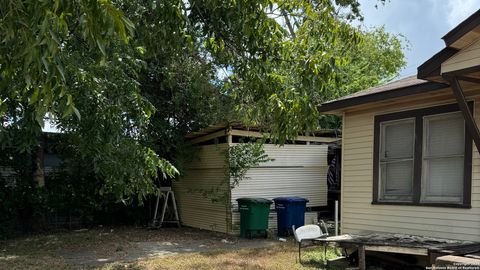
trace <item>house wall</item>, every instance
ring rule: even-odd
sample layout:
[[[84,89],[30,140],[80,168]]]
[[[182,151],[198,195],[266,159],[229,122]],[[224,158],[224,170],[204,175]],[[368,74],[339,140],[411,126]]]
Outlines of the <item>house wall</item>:
[[[441,72],[444,73],[459,70],[476,66],[480,65],[480,40],[479,40],[461,50],[453,56],[444,62],[441,66]]]
[[[344,112],[343,119],[344,130],[342,143],[343,165],[342,181],[341,220],[342,233],[361,233],[374,231],[379,232],[413,234],[444,238],[480,241],[480,161],[477,149],[473,147],[472,186],[472,209],[417,206],[383,205],[372,205],[373,185],[373,154],[374,116],[389,113],[446,104],[455,102],[449,88],[431,93],[388,100],[374,104],[362,105]],[[471,95],[479,92],[480,88],[470,86],[466,92],[468,100],[475,100],[475,116],[477,123],[480,123],[480,97]]]
[[[210,197],[205,197],[201,192],[217,188],[224,179],[225,175],[225,163],[224,152],[227,148],[229,144],[218,144],[216,145],[210,145],[200,146],[195,149],[196,157],[189,165],[183,177],[178,181],[173,183],[173,189],[175,193],[180,219],[183,225],[203,229],[221,232],[227,232],[226,220],[227,216],[226,207],[220,203],[213,203]],[[216,194],[222,194],[226,189],[222,189]],[[223,185],[224,188],[228,185]]]

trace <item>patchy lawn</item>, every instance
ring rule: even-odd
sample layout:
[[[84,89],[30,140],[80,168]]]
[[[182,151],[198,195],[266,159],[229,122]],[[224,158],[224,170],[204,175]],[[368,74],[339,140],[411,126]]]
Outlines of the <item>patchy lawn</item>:
[[[303,252],[303,266],[296,263],[297,253],[297,246],[291,241],[284,243],[273,240],[246,240],[217,233],[185,228],[172,228],[156,230],[148,230],[141,228],[100,228],[91,230],[78,232],[67,232],[29,236],[6,241],[0,241],[0,269],[93,269],[106,270],[129,269],[317,269],[324,266],[323,250],[320,246],[307,249]],[[336,251],[329,249],[327,257],[331,258],[336,257]]]
[[[305,250],[303,258],[303,266],[296,262],[297,254],[297,249],[291,244],[282,244],[266,249],[244,249],[236,251],[223,251],[185,254],[163,258],[155,258],[129,263],[114,263],[105,265],[98,269],[105,270],[130,269],[160,269],[164,270],[189,269],[279,269],[322,269],[324,266],[323,252],[320,247],[307,249]],[[332,258],[338,255],[334,252],[330,250],[326,256]]]

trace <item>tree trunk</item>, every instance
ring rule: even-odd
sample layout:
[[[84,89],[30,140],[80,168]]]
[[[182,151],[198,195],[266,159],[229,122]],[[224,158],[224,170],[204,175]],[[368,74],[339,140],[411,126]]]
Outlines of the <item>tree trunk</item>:
[[[33,174],[32,172],[33,179],[37,184],[39,187],[43,187],[45,184],[45,179],[44,164],[43,159],[44,161],[44,150],[42,146],[38,146],[34,150],[32,154],[33,170]]]

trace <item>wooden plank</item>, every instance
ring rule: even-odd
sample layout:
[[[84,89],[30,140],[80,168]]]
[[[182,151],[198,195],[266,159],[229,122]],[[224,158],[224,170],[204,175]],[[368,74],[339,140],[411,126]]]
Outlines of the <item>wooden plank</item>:
[[[340,138],[326,137],[306,136],[297,136],[295,140],[297,141],[314,142],[318,142],[329,143],[336,142],[341,140]],[[230,134],[235,136],[250,137],[262,138],[266,136],[269,136],[269,133],[263,133],[254,131],[250,131],[242,130],[232,129],[230,133]]]
[[[480,78],[478,78],[467,76],[458,76],[458,79],[463,81],[476,83],[479,84],[480,84]]]
[[[466,101],[462,88],[456,76],[445,78],[450,82],[453,92],[464,117],[466,126],[468,131],[472,137],[474,141],[478,151],[480,152],[480,132]]]
[[[480,259],[480,253],[476,253],[472,254],[468,254],[464,256],[467,257],[475,259]]]
[[[228,136],[229,134],[227,130],[221,130],[216,132],[200,137],[199,137],[189,141],[191,144],[195,144],[213,139],[224,136]]]
[[[424,248],[401,247],[395,246],[385,246],[369,245],[365,245],[365,250],[368,251],[382,252],[393,253],[407,254],[414,255],[427,256],[428,254],[428,249]]]
[[[457,256],[448,255],[446,256],[438,257],[436,260],[436,266],[459,265],[458,266],[466,265],[470,265],[475,266],[479,264],[480,260],[472,258],[463,257]],[[477,269],[475,268],[460,268],[460,267],[456,269]],[[446,268],[441,268],[444,269]]]
[[[358,266],[360,270],[365,270],[366,268],[365,250],[365,246],[363,245],[359,245],[358,248]]]

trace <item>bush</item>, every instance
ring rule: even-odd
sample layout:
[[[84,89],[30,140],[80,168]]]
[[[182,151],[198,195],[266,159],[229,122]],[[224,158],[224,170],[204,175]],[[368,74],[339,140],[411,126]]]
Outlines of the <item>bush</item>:
[[[98,224],[147,224],[149,217],[149,208],[136,203],[128,204],[116,201],[114,196],[109,194],[100,194],[101,181],[94,177],[93,172],[73,161],[65,164],[54,172],[47,174],[45,178],[46,187],[39,187],[33,182],[30,156],[26,154],[15,154],[3,152],[0,156],[0,168],[3,172],[0,176],[0,238],[10,238],[20,233],[64,228],[70,229]]]

